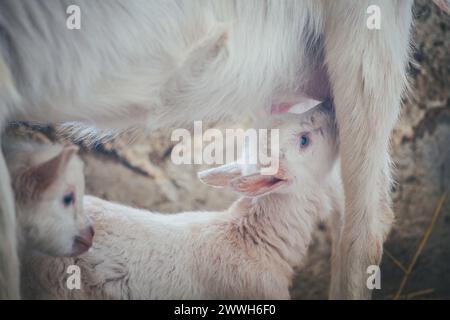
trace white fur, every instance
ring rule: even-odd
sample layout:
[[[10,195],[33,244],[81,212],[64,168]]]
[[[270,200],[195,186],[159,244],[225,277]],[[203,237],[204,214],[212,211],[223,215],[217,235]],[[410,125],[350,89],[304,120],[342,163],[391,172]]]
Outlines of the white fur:
[[[331,211],[334,205],[333,198],[343,201],[338,174],[331,172],[337,155],[337,147],[334,120],[330,112],[323,113],[316,110],[301,116],[291,115],[275,119],[271,127],[280,128],[282,161],[280,171],[275,175],[289,180],[284,185],[258,196],[251,194],[265,189],[258,184],[253,184],[247,179],[262,179],[261,176],[241,176],[239,171],[229,171],[230,165],[216,168],[200,173],[200,177],[205,183],[217,186],[228,186],[245,195],[224,212],[188,212],[176,214],[159,214],[128,207],[89,196],[84,197],[85,210],[94,222],[96,233],[93,249],[75,260],[69,259],[58,259],[41,256],[30,256],[25,262],[23,283],[27,285],[22,295],[27,298],[52,299],[269,299],[287,299],[294,271],[304,260],[315,224],[322,217]],[[67,267],[72,264],[79,266],[82,285],[80,290],[68,290],[66,285]],[[300,148],[299,136],[308,133],[311,140],[310,146],[304,149]],[[318,157],[323,157],[329,161],[314,161]],[[241,185],[250,186],[253,191],[244,189]]]
[[[405,68],[408,56],[412,0],[273,1],[252,0],[220,1],[28,1],[6,0],[0,2],[0,25],[2,30],[0,44],[0,122],[20,118],[46,122],[79,121],[105,129],[122,129],[141,126],[149,127],[172,126],[192,120],[239,116],[245,111],[255,114],[273,104],[305,95],[321,98],[329,94],[329,81],[336,106],[342,146],[342,169],[346,200],[345,216],[342,221],[343,235],[334,255],[340,255],[339,266],[332,276],[332,298],[370,298],[370,293],[365,286],[367,266],[380,262],[383,234],[389,227],[389,166],[388,139],[400,108],[400,99],[406,83]],[[14,246],[14,216],[6,168],[0,156],[1,192],[0,232],[1,258],[0,281],[12,281],[2,287],[1,297],[17,297]],[[82,30],[66,30],[64,10],[70,4],[80,4],[82,15]],[[367,10],[368,5],[379,5],[381,9],[381,30],[366,29]],[[81,136],[90,135],[94,131],[79,129]]]
[[[16,212],[18,224],[19,247],[21,255],[27,254],[31,251],[36,251],[54,256],[70,256],[76,254],[74,246],[75,238],[83,233],[83,229],[90,228],[90,222],[83,210],[82,200],[84,192],[83,162],[75,155],[76,147],[63,147],[59,145],[47,145],[10,138],[4,140],[4,151],[16,197]],[[64,205],[64,196],[71,194],[74,200],[70,205]]]

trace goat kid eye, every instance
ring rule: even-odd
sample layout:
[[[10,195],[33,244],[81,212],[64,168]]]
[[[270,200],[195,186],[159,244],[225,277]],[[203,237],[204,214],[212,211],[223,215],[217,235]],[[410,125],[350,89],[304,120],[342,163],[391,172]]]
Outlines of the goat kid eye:
[[[63,199],[63,203],[65,207],[67,207],[73,204],[74,204],[75,200],[75,194],[73,192],[67,193],[69,194],[64,195]]]
[[[299,142],[300,148],[303,149],[304,149],[309,146],[310,142],[310,138],[308,134],[302,134],[300,137]]]

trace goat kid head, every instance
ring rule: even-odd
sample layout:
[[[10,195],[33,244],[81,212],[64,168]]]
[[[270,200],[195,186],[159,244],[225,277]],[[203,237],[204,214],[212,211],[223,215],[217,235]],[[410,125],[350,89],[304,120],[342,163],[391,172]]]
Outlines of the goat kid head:
[[[267,125],[263,127],[280,130],[279,157],[279,168],[276,173],[268,175],[262,174],[260,165],[256,165],[254,169],[249,171],[247,165],[236,162],[199,172],[198,177],[203,183],[215,187],[228,187],[240,194],[247,197],[254,197],[263,196],[275,192],[281,193],[298,192],[318,184],[329,175],[336,161],[338,153],[338,138],[333,109],[328,101],[310,109],[290,112],[295,106],[288,107],[284,106],[281,112],[276,112],[266,119]],[[246,154],[247,150],[242,153]]]
[[[18,224],[25,246],[43,253],[54,256],[76,256],[88,250],[92,244],[94,231],[88,218],[83,212],[82,198],[84,194],[84,186],[83,163],[76,155],[78,148],[72,146],[64,148],[48,160],[48,155],[43,159],[34,154],[34,159],[29,166],[12,174],[13,185],[16,198]]]

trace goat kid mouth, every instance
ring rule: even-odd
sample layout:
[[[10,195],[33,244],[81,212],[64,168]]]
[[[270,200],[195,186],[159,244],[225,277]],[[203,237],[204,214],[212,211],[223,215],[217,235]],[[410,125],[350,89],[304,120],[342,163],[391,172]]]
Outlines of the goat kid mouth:
[[[83,253],[87,251],[91,248],[92,245],[92,241],[90,241],[79,236],[76,236],[74,240],[71,256],[76,256]]]
[[[75,238],[75,242],[77,242],[79,244],[83,245],[87,247],[89,247],[93,244],[87,240],[84,239],[84,238],[77,236]]]
[[[285,184],[290,183],[290,180],[285,178],[281,176],[278,176],[274,175],[276,176],[271,176],[269,179],[270,184],[274,185],[281,184]]]

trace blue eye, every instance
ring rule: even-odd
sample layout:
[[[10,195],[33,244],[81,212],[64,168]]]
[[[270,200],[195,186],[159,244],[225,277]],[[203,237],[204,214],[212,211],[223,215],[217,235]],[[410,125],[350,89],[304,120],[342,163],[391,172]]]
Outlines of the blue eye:
[[[63,203],[65,207],[67,207],[73,204],[74,204],[75,200],[75,194],[73,192],[67,193],[69,194],[64,195],[63,199]]]
[[[301,134],[300,141],[300,148],[306,148],[310,143],[310,139],[308,135],[307,134],[303,134],[302,136]]]

